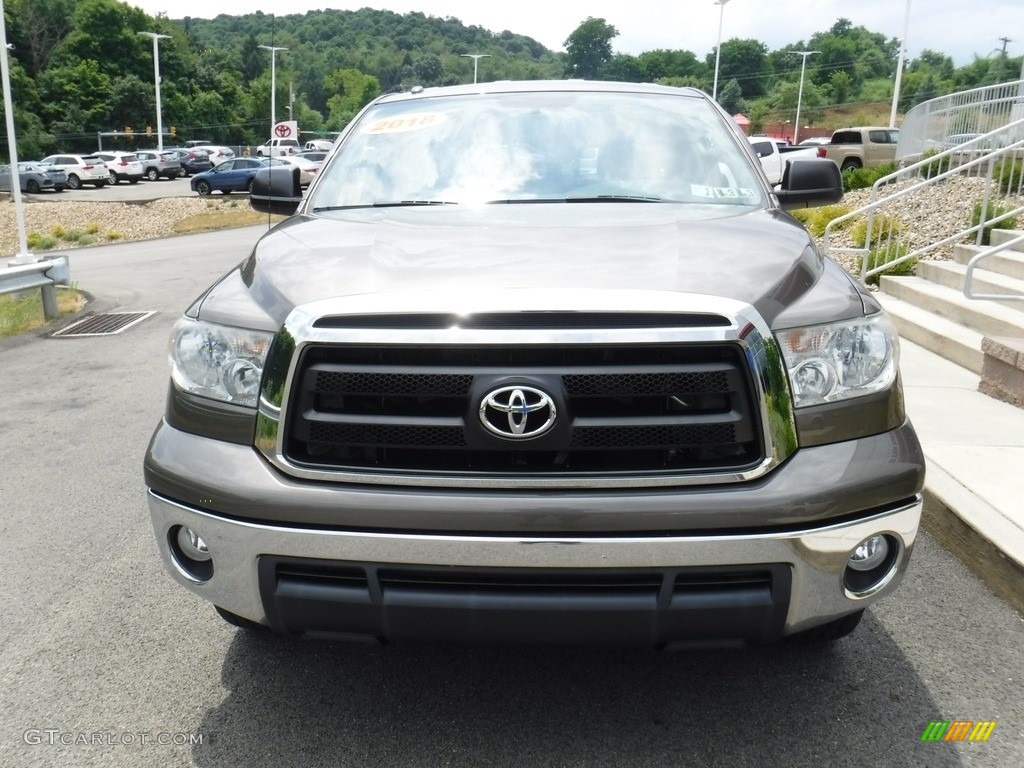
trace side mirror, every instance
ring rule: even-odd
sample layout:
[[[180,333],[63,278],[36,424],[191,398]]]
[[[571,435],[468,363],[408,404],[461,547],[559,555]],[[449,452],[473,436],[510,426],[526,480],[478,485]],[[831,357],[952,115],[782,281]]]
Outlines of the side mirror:
[[[289,216],[294,214],[302,199],[302,192],[300,182],[300,170],[296,167],[272,166],[258,170],[253,179],[250,195],[250,205],[254,210],[264,213]]]
[[[787,161],[780,187],[775,193],[783,210],[814,207],[840,202],[844,194],[842,176],[838,165],[831,159],[798,159]]]

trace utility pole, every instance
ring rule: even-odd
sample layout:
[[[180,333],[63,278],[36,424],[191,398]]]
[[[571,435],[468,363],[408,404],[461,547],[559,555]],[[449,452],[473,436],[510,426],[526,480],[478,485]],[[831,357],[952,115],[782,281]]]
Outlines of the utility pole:
[[[1007,60],[1007,47],[1008,43],[1013,42],[1013,39],[1004,36],[997,39],[1003,43],[1002,47],[998,72],[996,78],[997,83],[1001,82],[1003,77],[1004,67]]]

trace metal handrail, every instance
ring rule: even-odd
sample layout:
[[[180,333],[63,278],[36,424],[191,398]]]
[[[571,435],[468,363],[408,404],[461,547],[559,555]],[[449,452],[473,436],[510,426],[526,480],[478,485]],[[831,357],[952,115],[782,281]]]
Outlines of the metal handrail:
[[[998,245],[987,249],[975,255],[969,262],[966,269],[963,291],[964,296],[969,299],[1009,300],[1014,301],[1024,300],[1024,295],[1012,294],[989,294],[975,293],[971,290],[975,270],[981,261],[1004,250],[1012,249],[1019,244],[1024,244],[1024,233]]]
[[[997,161],[1009,157],[1016,159],[1024,150],[1024,117],[981,136],[910,164],[876,181],[871,190],[869,203],[859,209],[835,218],[828,223],[823,234],[823,245],[826,253],[852,253],[860,256],[860,280],[865,283],[869,277],[916,258],[922,254],[947,244],[960,241],[968,235],[977,234],[979,241],[983,230],[995,223],[1012,218],[1024,212],[1024,205],[1019,205],[991,219],[987,218],[993,171]],[[926,246],[913,250],[908,248],[906,254],[869,268],[869,257],[874,241],[875,213],[880,209],[917,194],[922,190],[954,177],[970,176],[974,169],[984,174],[985,187],[980,222],[951,235],[930,241]],[[859,217],[866,217],[865,245],[861,248],[832,247],[833,233],[844,223]],[[941,167],[948,159],[948,170],[927,178],[922,178],[915,184],[881,197],[881,189],[900,180],[916,177],[922,169],[932,166]],[[990,148],[1008,138],[1009,142],[996,149]],[[966,157],[970,158],[965,162],[953,163]]]

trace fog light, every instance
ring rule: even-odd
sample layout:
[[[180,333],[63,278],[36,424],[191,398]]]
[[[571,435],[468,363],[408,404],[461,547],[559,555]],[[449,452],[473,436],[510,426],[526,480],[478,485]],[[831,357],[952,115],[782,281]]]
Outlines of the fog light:
[[[212,578],[214,570],[213,557],[204,539],[194,530],[185,526],[178,525],[170,528],[167,535],[167,541],[170,552],[172,563],[177,572],[189,580],[197,584],[205,583]]]
[[[183,526],[179,528],[177,539],[179,546],[184,554],[191,559],[200,562],[205,562],[211,560],[212,558],[207,545],[203,539],[194,531],[187,527]]]
[[[890,534],[875,534],[865,539],[854,548],[849,557],[843,576],[843,582],[849,597],[856,598],[865,598],[876,594],[894,579],[898,572],[897,563],[901,549],[899,541]]]
[[[849,559],[849,567],[857,571],[869,571],[877,567],[886,560],[889,550],[888,540],[882,535],[874,535],[860,543],[854,550]]]

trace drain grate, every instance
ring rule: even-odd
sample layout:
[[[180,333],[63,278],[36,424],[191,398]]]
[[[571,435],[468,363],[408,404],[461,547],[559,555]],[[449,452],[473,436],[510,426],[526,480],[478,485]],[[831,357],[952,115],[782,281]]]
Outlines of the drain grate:
[[[122,312],[91,314],[55,332],[50,336],[63,338],[114,335],[122,332],[155,314],[155,310],[145,312]]]

